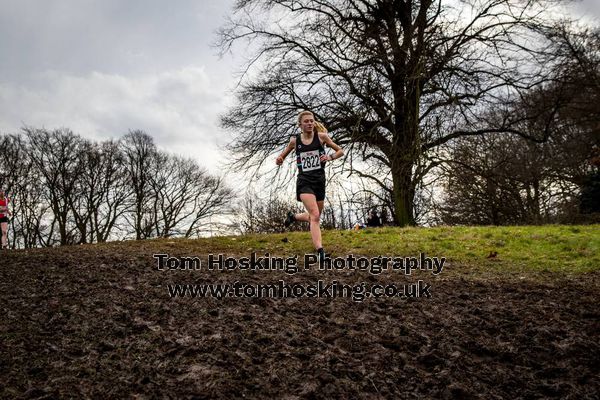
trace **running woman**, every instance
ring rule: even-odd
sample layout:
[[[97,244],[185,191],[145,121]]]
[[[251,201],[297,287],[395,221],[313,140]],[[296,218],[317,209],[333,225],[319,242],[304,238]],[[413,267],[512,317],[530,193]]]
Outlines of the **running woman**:
[[[8,226],[9,218],[11,214],[8,208],[8,199],[5,195],[4,191],[0,189],[0,219],[1,241],[1,245],[2,249],[8,248],[7,237]]]
[[[312,241],[319,257],[319,261],[323,262],[326,255],[322,245],[320,225],[320,218],[324,205],[326,180],[324,167],[326,162],[335,160],[343,156],[344,152],[339,146],[332,141],[323,125],[315,120],[311,111],[302,111],[297,118],[301,133],[291,137],[289,143],[282,153],[276,159],[276,164],[281,166],[286,156],[295,149],[298,169],[296,192],[297,200],[302,202],[307,212],[298,214],[288,213],[284,226],[288,227],[295,221],[309,222]],[[326,154],[323,146],[324,144],[336,151],[333,155]]]

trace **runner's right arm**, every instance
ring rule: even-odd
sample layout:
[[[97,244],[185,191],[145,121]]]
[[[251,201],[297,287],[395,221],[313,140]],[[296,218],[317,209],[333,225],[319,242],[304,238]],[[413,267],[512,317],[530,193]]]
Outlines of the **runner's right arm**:
[[[293,135],[290,139],[290,141],[287,146],[284,150],[276,159],[276,164],[278,165],[282,165],[285,158],[292,150],[294,150],[296,143],[296,139]]]

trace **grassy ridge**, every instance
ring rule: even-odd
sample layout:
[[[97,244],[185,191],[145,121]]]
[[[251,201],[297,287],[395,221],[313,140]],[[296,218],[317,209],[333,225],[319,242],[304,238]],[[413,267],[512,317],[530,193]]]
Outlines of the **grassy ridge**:
[[[383,255],[388,256],[417,256],[422,251],[429,256],[446,257],[452,263],[473,267],[501,269],[511,272],[522,271],[542,272],[581,273],[600,269],[600,225],[575,226],[547,225],[542,226],[478,227],[392,228],[367,229],[358,231],[323,231],[323,241],[327,250],[338,256],[349,254],[369,256]],[[309,232],[293,232],[281,234],[208,238],[202,247],[207,248],[219,248],[233,254],[246,254],[252,251],[283,255],[308,253],[312,252]],[[491,252],[497,252],[497,257],[487,258]]]

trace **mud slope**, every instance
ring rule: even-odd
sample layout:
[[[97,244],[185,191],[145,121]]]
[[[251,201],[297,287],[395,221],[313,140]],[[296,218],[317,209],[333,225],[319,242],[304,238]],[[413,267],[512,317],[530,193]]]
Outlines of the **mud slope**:
[[[431,283],[431,299],[370,298],[358,303],[349,299],[169,298],[168,283],[260,282],[271,283],[283,278],[290,283],[310,283],[319,279],[349,283],[401,283],[407,279],[397,274],[331,273],[310,270],[291,275],[281,272],[158,271],[151,254],[164,251],[163,244],[132,244],[115,246],[85,246],[0,253],[0,397],[5,398],[267,398],[402,398],[481,399],[595,398],[600,391],[600,312],[600,280],[598,272],[569,278],[553,275],[522,279],[495,278],[453,274],[415,276]]]

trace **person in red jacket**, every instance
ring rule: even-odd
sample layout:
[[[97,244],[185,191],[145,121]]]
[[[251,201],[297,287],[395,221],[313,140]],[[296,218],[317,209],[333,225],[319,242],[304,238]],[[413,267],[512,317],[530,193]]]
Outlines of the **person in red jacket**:
[[[8,248],[7,237],[8,226],[9,218],[11,215],[10,211],[8,207],[9,200],[5,195],[4,191],[0,189],[0,221],[1,239],[1,243],[2,249]]]

